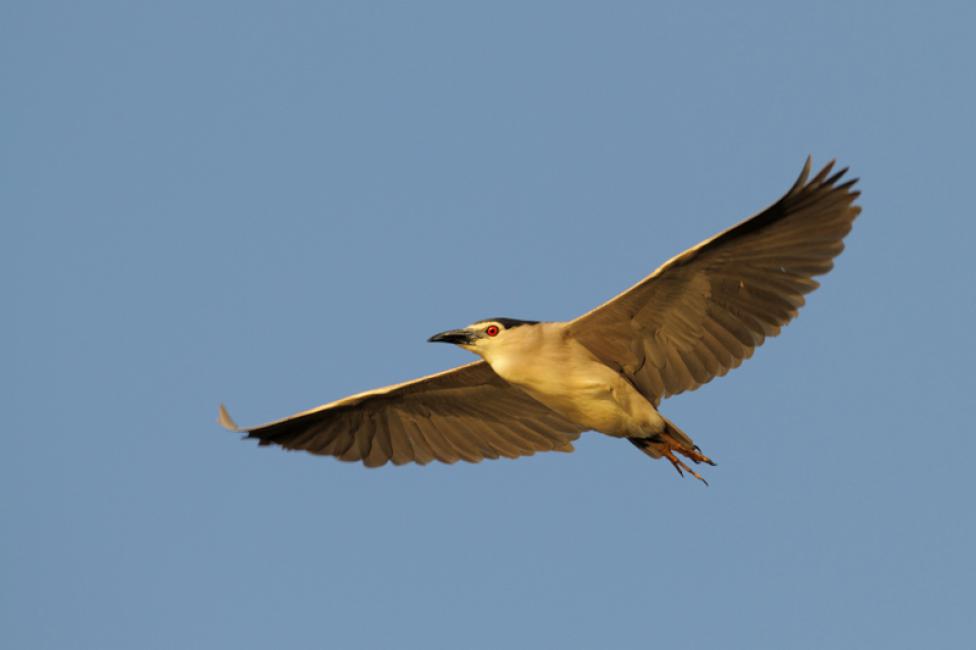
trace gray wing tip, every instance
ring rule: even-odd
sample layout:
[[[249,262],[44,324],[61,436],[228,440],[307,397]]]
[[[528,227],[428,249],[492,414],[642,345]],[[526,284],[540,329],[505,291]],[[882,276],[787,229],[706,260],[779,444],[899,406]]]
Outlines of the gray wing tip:
[[[812,155],[808,155],[805,160],[803,167],[790,192],[798,190],[807,185],[832,185],[849,171],[849,167],[845,167],[836,173],[828,179],[828,176],[837,162],[836,158],[829,160],[825,166],[810,180],[810,176],[812,169],[813,160]]]
[[[800,174],[795,182],[787,194],[792,194],[797,191],[805,185],[812,169],[812,154],[808,154]]]
[[[232,418],[224,405],[220,403],[218,417],[218,423],[227,430],[240,433],[245,432],[238,427],[238,426]]]
[[[860,178],[843,178],[850,170],[849,165],[833,173],[837,158],[831,160],[811,179],[810,174],[812,167],[812,156],[808,156],[802,171],[794,184],[781,200],[786,200],[796,197],[801,194],[809,195],[824,191],[840,191],[847,192],[853,202],[861,193],[851,188],[858,182]]]

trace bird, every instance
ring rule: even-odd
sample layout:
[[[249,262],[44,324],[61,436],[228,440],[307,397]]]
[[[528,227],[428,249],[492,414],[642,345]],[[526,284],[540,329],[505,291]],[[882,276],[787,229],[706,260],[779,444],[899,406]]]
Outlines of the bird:
[[[741,365],[762,343],[795,318],[807,295],[820,285],[814,278],[830,271],[859,212],[857,179],[845,179],[848,167],[833,173],[834,160],[810,178],[812,158],[808,156],[799,177],[782,197],[758,213],[675,256],[625,291],[577,318],[566,322],[489,318],[430,336],[429,341],[452,344],[481,357],[471,363],[410,381],[355,394],[264,425],[240,428],[221,404],[217,421],[224,427],[264,444],[376,466],[392,464],[469,461],[527,456],[542,451],[573,451],[573,442],[588,429],[627,441],[653,459],[667,459],[678,472],[708,482],[687,463],[715,465],[690,436],[658,410],[662,399],[697,388]]]

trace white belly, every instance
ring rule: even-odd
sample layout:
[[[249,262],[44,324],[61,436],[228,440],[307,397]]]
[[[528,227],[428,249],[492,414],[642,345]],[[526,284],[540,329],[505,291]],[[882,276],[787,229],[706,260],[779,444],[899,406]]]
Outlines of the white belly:
[[[646,436],[664,430],[664,421],[653,406],[621,376],[589,355],[574,350],[572,354],[556,351],[543,357],[527,359],[521,356],[516,360],[501,358],[490,359],[491,366],[502,378],[526,391],[534,398],[565,418],[584,427],[615,436]]]

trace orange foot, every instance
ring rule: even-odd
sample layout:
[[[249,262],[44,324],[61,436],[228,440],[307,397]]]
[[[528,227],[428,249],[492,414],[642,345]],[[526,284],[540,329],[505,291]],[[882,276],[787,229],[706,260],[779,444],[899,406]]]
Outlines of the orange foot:
[[[683,476],[685,471],[696,478],[700,480],[707,486],[708,482],[698,473],[692,469],[675,454],[675,452],[684,456],[696,463],[705,463],[714,466],[715,464],[712,460],[700,452],[700,449],[696,446],[690,449],[669,445],[661,450],[662,455],[670,461],[678,473]],[[669,443],[673,441],[665,439]]]
[[[628,438],[632,443],[649,455],[654,458],[666,457],[682,477],[686,472],[708,485],[707,481],[677,456],[684,456],[696,464],[705,463],[713,466],[717,464],[702,453],[698,446],[680,441],[669,433],[665,432],[648,438]]]

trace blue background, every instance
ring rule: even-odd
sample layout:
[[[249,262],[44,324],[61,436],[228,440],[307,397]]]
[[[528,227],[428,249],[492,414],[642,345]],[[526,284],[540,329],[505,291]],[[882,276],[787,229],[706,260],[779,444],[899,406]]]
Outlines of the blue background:
[[[964,647],[974,634],[973,398],[973,165],[976,77],[973,3],[766,3],[8,2],[0,3],[0,255],[3,279],[3,442],[0,460],[0,645],[11,648],[885,648]],[[366,468],[244,443],[215,424],[217,404],[225,400],[241,424],[259,424],[345,395],[467,362],[464,351],[424,343],[435,332],[494,315],[553,320],[571,318],[627,287],[674,254],[768,204],[791,184],[809,152],[819,164],[835,156],[861,178],[863,212],[840,259],[799,319],[733,374],[662,406],[718,462],[707,489],[616,440],[585,433],[575,453],[452,466]]]

